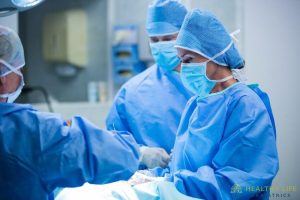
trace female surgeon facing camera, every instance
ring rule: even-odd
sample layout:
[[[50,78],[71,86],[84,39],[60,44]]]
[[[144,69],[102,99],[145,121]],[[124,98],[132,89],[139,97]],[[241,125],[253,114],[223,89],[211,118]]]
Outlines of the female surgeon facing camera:
[[[243,67],[244,63],[231,38],[221,23],[211,13],[197,9],[189,13],[186,17],[179,34],[175,45],[178,49],[178,54],[182,60],[181,77],[183,85],[196,95],[188,103],[183,113],[177,134],[169,172],[165,174],[167,170],[153,170],[155,172],[166,176],[168,180],[173,181],[180,192],[193,197],[208,199],[268,199],[269,191],[265,190],[257,191],[246,189],[256,187],[269,187],[278,170],[278,159],[275,134],[275,129],[270,104],[266,99],[260,98],[259,87],[254,91],[246,85],[233,77],[232,70]]]

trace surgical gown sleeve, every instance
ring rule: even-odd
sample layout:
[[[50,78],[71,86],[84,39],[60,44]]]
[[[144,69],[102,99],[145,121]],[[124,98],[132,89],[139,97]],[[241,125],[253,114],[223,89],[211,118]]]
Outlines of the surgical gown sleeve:
[[[56,187],[65,187],[80,186],[85,182],[101,184],[122,180],[127,180],[137,169],[139,164],[138,159],[139,155],[135,141],[129,133],[125,132],[111,132],[99,129],[92,124],[80,117],[76,117],[72,119],[70,127],[65,125],[63,121],[50,115],[38,116],[39,121],[39,141],[40,145],[39,172],[45,187],[50,191]]]
[[[242,97],[228,111],[222,110],[222,107],[215,108],[214,115],[204,113],[201,120],[197,122],[200,127],[194,127],[190,125],[193,130],[187,130],[191,135],[185,137],[184,141],[190,140],[194,142],[189,144],[185,143],[186,148],[190,148],[190,152],[181,151],[184,156],[192,159],[180,160],[186,167],[174,171],[172,177],[178,190],[187,195],[199,198],[218,200],[216,199],[248,199],[252,198],[263,199],[268,199],[268,191],[267,187],[271,185],[272,181],[278,170],[278,161],[274,131],[267,110],[250,99]],[[201,160],[202,164],[194,168],[194,162],[191,155]],[[192,152],[197,145],[202,152]],[[223,115],[227,116],[218,118]],[[227,119],[223,121],[219,119]],[[218,131],[223,129],[225,131]]]
[[[125,99],[126,91],[125,87],[123,88],[122,88],[116,96],[114,100],[114,102],[112,106],[106,120],[106,126],[108,130],[123,130],[130,131],[129,127],[127,123],[126,116]]]

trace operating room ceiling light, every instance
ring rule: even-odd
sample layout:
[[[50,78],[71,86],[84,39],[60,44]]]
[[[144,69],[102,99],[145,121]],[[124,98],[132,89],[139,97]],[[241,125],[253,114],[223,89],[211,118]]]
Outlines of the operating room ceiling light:
[[[32,7],[42,2],[44,0],[12,0],[12,3],[19,7]]]
[[[31,8],[39,4],[45,0],[0,0],[0,17],[7,16],[19,11],[23,11]]]

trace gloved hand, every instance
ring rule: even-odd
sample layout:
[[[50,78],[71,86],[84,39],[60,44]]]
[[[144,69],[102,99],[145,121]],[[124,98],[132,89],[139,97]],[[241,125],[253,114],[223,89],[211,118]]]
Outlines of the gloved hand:
[[[145,165],[150,169],[157,167],[159,167],[166,168],[170,160],[170,156],[167,153],[163,148],[153,147],[149,147],[144,146],[140,147],[140,162]]]

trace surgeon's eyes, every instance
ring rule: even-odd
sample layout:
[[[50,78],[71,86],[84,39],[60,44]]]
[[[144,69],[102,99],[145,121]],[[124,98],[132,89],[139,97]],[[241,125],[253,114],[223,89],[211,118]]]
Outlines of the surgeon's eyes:
[[[150,40],[150,42],[155,43],[159,42],[159,39],[155,37],[151,37]]]
[[[191,63],[193,59],[192,57],[183,57],[182,59],[182,63]]]
[[[170,41],[174,40],[174,38],[170,36],[166,36],[161,40],[164,41]],[[175,37],[175,39],[176,39],[176,38]]]

